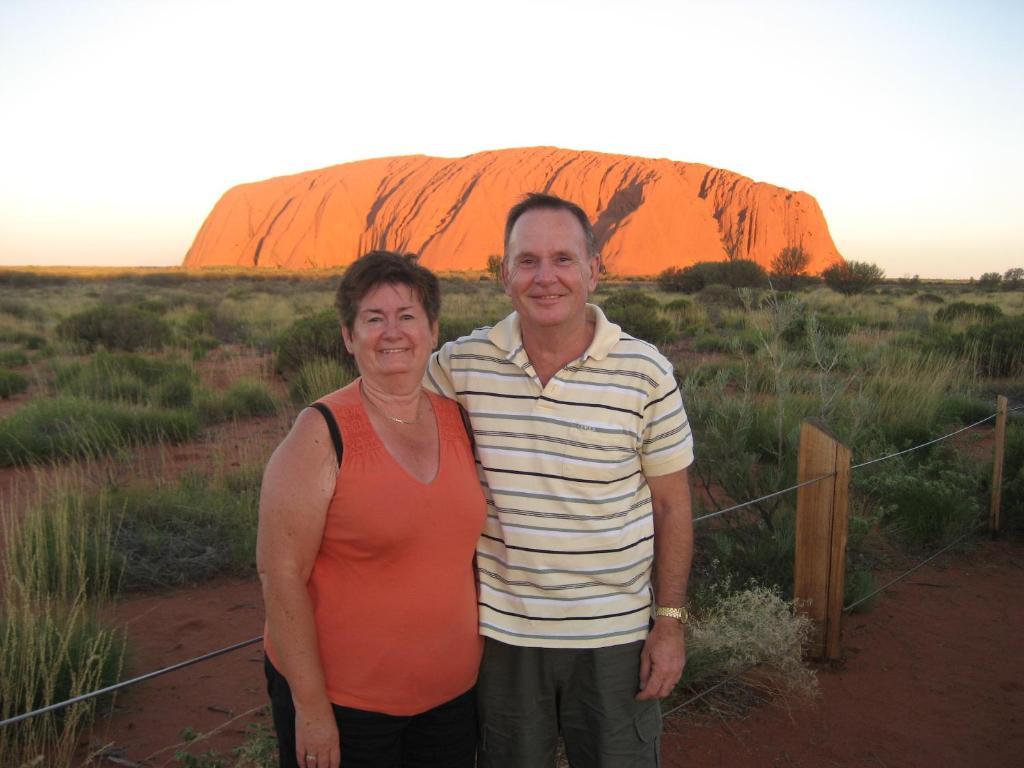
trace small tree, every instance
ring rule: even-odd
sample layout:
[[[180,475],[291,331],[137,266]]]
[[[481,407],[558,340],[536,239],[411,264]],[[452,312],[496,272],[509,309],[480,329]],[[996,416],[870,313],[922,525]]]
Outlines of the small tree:
[[[835,264],[827,268],[821,273],[826,285],[833,290],[846,295],[851,295],[864,292],[880,282],[884,277],[884,271],[876,265],[868,262],[848,261]]]
[[[494,280],[500,282],[501,278],[501,268],[503,259],[501,255],[495,254],[490,254],[487,259],[487,270]]]
[[[988,291],[992,291],[996,290],[1000,287],[1002,280],[1002,276],[996,272],[989,272],[982,274],[978,280],[978,286],[981,290]]]
[[[810,255],[800,246],[789,246],[782,249],[771,261],[771,276],[776,287],[785,290],[790,290],[799,282],[799,278],[805,275],[810,262]]]
[[[1002,282],[1004,290],[1017,290],[1024,287],[1024,268],[1021,267],[1009,268],[1004,274]]]

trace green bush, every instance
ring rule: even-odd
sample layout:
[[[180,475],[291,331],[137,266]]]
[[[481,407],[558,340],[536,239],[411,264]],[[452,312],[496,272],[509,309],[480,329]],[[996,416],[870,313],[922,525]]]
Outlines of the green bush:
[[[978,357],[979,371],[982,375],[992,377],[1007,377],[1020,375],[1024,368],[1024,316],[1015,316],[1002,319],[988,324],[970,326],[964,336],[965,348],[976,350]]]
[[[656,344],[668,342],[675,338],[675,333],[671,322],[660,315],[660,304],[654,297],[637,288],[625,288],[612,293],[605,301],[602,308],[609,320],[617,324],[627,333],[637,338]]]
[[[27,365],[29,361],[27,355],[23,352],[19,350],[5,350],[0,352],[0,367],[19,367]]]
[[[979,524],[982,512],[982,501],[985,479],[978,471],[971,468],[951,450],[939,450],[920,458],[914,455],[891,459],[854,476],[854,487],[876,504],[883,523],[895,533],[897,537],[909,546],[925,549],[944,544]]]
[[[1004,457],[1004,468],[1001,507],[1001,515],[1004,522],[1002,529],[1019,538],[1024,532],[1024,423],[1011,421],[1007,428]]]
[[[334,309],[328,309],[298,320],[291,324],[278,338],[275,349],[275,366],[278,373],[289,374],[296,372],[308,361],[318,358],[332,359],[342,363],[346,361],[347,354],[341,337],[339,319]]]
[[[986,323],[1000,319],[1003,315],[1002,309],[996,305],[988,303],[980,304],[962,301],[957,301],[940,308],[935,315],[935,319],[940,322],[951,322],[965,318],[973,322]]]
[[[876,265],[866,262],[849,261],[831,265],[822,272],[822,277],[828,287],[837,292],[847,295],[862,293],[876,285],[884,278],[884,271]]]
[[[935,304],[937,305],[945,303],[945,299],[941,296],[931,293],[923,293],[915,296],[915,301],[922,304]]]
[[[725,284],[715,283],[703,287],[697,295],[697,299],[703,306],[711,306],[723,309],[742,309],[744,305],[742,300],[736,289]]]
[[[16,394],[19,394],[27,390],[29,383],[28,378],[18,372],[0,368],[0,399],[6,399]]]
[[[718,262],[699,262],[684,268],[668,268],[658,276],[658,284],[663,290],[690,293],[695,293],[711,284],[721,284],[736,288],[759,288],[768,286],[768,276],[763,267],[751,260],[737,260]]]
[[[57,337],[91,350],[100,347],[110,350],[134,351],[140,349],[159,349],[169,342],[171,335],[170,326],[156,313],[132,306],[118,305],[102,305],[74,314],[60,322],[57,327]]]
[[[197,415],[193,410],[172,410],[102,402],[72,397],[61,397],[54,399],[32,401],[0,422],[0,466],[12,466],[40,462],[56,462],[70,459],[105,456],[136,445],[163,441],[175,443],[190,439],[195,435],[199,427]]]
[[[124,511],[114,541],[114,548],[124,563],[123,590],[163,588],[202,581],[224,574],[253,574],[255,565],[255,544],[260,475],[250,472],[242,482],[218,481],[207,476],[195,474],[186,475],[176,484],[156,487],[141,485],[110,491],[108,503]]]

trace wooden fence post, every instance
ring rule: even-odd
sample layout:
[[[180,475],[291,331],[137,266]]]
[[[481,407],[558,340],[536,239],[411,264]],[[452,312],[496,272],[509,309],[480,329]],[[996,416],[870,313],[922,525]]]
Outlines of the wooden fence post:
[[[826,479],[800,487],[797,495],[796,548],[794,570],[794,594],[800,610],[813,621],[810,654],[816,658],[838,659],[840,655],[840,622],[844,596],[848,501],[850,470],[850,451],[835,438],[818,419],[806,419],[801,426],[798,475],[798,483],[829,475]]]
[[[990,512],[990,530],[993,536],[998,536],[1001,526],[1001,499],[1006,429],[1008,410],[1008,399],[1000,394],[997,398],[997,411],[995,433],[993,470]]]

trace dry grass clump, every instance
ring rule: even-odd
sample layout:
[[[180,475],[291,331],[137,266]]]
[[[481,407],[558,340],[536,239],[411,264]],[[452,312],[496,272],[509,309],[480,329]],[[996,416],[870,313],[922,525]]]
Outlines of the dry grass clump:
[[[817,693],[817,682],[813,671],[803,662],[803,652],[811,627],[807,618],[795,612],[792,603],[783,600],[776,588],[752,585],[745,589],[725,594],[711,603],[688,627],[687,651],[688,657],[683,682],[691,686],[709,684],[731,676],[742,676],[744,683],[773,694],[791,697],[810,697]]]

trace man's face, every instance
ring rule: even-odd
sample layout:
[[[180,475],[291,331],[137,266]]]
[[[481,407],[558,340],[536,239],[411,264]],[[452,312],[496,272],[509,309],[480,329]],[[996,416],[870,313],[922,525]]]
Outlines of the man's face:
[[[506,258],[502,265],[502,275],[504,287],[520,317],[524,330],[550,330],[560,328],[569,331],[584,321],[586,299],[597,286],[599,261],[588,256],[583,228],[574,216],[567,211],[555,209],[535,209],[526,212],[517,220],[510,234]]]

